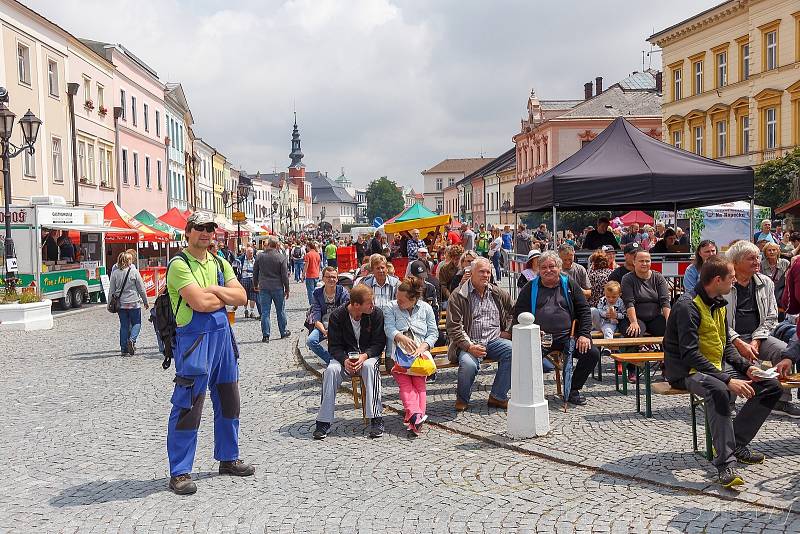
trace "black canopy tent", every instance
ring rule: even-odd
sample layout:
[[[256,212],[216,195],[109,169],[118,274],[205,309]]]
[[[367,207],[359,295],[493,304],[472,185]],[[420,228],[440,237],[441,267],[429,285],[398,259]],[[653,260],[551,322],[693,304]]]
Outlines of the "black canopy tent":
[[[674,147],[652,138],[619,116],[593,140],[571,156],[532,181],[514,187],[514,213],[553,210],[553,225],[556,232],[556,210],[575,211],[594,211],[606,209],[676,210],[747,199],[751,205],[751,234],[753,221],[754,172],[752,168],[733,166]]]

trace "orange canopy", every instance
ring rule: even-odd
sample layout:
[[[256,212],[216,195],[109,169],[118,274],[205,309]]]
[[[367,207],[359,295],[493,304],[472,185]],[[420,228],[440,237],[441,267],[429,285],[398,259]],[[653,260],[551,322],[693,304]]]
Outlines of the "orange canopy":
[[[166,243],[170,241],[170,234],[150,227],[142,223],[129,214],[112,201],[107,204],[104,208],[104,225],[119,228],[127,228],[131,229],[131,233],[112,233],[106,234],[105,238],[106,242],[115,243],[125,243],[141,241]]]

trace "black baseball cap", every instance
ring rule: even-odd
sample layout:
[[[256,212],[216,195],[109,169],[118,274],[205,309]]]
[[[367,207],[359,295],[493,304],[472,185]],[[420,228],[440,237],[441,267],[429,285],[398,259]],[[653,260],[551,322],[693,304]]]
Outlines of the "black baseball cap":
[[[634,242],[626,245],[625,246],[623,250],[625,255],[629,254],[634,253],[642,249],[641,245],[638,243]]]
[[[417,275],[428,272],[428,267],[427,263],[419,260],[416,260],[411,263],[410,270],[410,274]]]

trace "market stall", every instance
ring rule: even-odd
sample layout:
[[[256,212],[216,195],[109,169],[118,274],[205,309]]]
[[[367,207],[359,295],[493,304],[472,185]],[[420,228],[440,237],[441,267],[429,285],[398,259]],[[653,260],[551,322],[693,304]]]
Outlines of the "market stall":
[[[438,235],[442,234],[444,225],[449,224],[451,220],[450,215],[437,215],[420,204],[415,204],[383,224],[383,229],[387,235],[407,232],[413,229],[419,229],[421,239],[431,238],[434,242]],[[390,259],[397,273],[405,273],[407,268],[408,258],[404,257]]]

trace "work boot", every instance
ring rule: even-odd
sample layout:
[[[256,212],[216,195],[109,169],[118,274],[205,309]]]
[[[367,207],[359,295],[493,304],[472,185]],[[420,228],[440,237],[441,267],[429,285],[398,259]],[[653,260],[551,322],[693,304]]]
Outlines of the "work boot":
[[[244,463],[241,459],[238,459],[233,461],[220,461],[219,468],[219,475],[225,475],[240,476],[240,477],[253,475],[255,472],[255,467],[249,464]]]
[[[718,478],[717,480],[719,484],[726,488],[737,486],[744,484],[743,478],[730,466],[725,466],[718,469]]]
[[[169,489],[178,495],[188,495],[196,493],[197,487],[193,481],[189,473],[186,473],[170,478]]]
[[[734,455],[739,462],[744,464],[751,465],[759,464],[763,463],[766,457],[764,454],[753,450],[747,447],[742,447],[734,451]]]
[[[497,399],[491,395],[489,395],[487,403],[488,407],[492,408],[496,408],[504,410],[507,410],[508,404],[508,400],[503,400]]]

